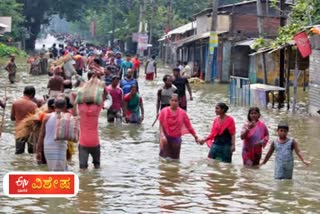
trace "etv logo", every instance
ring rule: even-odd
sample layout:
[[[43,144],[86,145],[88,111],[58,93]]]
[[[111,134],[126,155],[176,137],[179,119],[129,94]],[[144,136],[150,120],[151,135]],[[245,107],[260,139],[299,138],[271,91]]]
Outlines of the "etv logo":
[[[24,188],[28,185],[29,181],[23,178],[23,176],[20,176],[16,182],[16,184],[18,187],[22,186],[20,187]]]

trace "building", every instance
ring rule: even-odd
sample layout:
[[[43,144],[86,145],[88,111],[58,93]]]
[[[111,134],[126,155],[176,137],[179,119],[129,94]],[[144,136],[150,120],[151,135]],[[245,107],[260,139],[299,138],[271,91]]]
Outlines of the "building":
[[[213,61],[213,67],[212,80],[217,80],[223,82],[228,82],[230,75],[235,75],[245,77],[249,76],[250,55],[253,51],[250,47],[254,40],[259,37],[259,32],[257,24],[258,20],[256,1],[252,0],[234,4],[220,6],[218,9],[217,26],[218,39],[219,41]],[[177,60],[186,61],[193,65],[194,70],[200,68],[199,76],[204,77],[206,73],[206,69],[208,62],[208,51],[210,30],[212,18],[212,9],[208,8],[194,15],[194,21],[169,32],[161,39],[162,47],[171,47],[169,48],[162,48],[162,52],[161,56],[167,63],[172,64]],[[263,1],[262,4],[263,11],[262,18],[263,35],[267,38],[276,38],[280,22],[279,11],[271,7],[269,1]],[[286,10],[290,11],[290,4],[286,3]],[[164,52],[172,54],[169,57]]]

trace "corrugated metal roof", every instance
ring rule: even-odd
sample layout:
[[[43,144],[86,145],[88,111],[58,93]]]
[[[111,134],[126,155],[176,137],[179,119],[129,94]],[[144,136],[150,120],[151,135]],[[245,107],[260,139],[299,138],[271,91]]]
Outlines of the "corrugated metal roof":
[[[0,23],[0,28],[7,28],[10,27],[4,24]]]
[[[200,39],[209,38],[210,34],[210,32],[206,32],[206,33],[201,34],[188,37],[184,39],[180,40],[174,43],[178,46],[176,47],[179,47],[185,44],[195,41]],[[221,34],[226,33],[229,31],[218,31],[218,35]]]
[[[234,44],[236,45],[233,46],[250,46],[250,47],[254,44],[256,39],[254,38],[255,39],[251,39],[240,41]]]
[[[174,29],[170,31],[165,35],[167,36],[177,34],[183,34],[188,31],[195,29],[197,27],[196,22],[189,22],[189,23]]]

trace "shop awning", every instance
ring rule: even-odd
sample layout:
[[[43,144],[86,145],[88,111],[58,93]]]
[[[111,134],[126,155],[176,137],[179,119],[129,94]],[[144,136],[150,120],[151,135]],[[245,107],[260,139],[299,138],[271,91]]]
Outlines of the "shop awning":
[[[171,35],[178,34],[182,34],[186,33],[186,32],[191,30],[196,29],[197,25],[196,22],[189,22],[189,23],[174,29],[168,32],[165,36],[167,37]]]
[[[8,26],[4,24],[0,23],[0,28],[8,28]]]
[[[175,43],[176,46],[179,47],[185,44],[198,40],[202,39],[209,38],[210,34],[210,32],[205,32],[207,33],[201,33],[203,34],[196,35],[189,37],[186,38],[178,41],[176,42]],[[227,31],[218,31],[218,35],[229,32]]]
[[[252,38],[254,39],[243,40],[243,41],[236,42],[234,46],[250,46],[251,47],[255,42],[256,38]]]

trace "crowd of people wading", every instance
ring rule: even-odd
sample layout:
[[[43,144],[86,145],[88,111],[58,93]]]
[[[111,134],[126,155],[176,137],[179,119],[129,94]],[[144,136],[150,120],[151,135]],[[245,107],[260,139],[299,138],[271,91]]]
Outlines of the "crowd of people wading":
[[[98,121],[100,113],[103,109],[107,110],[107,119],[109,123],[133,123],[138,128],[145,118],[143,99],[139,93],[138,81],[153,81],[158,76],[156,59],[153,55],[145,64],[140,60],[138,55],[122,54],[119,49],[86,45],[80,40],[69,35],[58,35],[66,41],[62,44],[54,44],[48,49],[44,44],[39,54],[32,55],[27,61],[30,65],[30,75],[48,74],[48,92],[43,99],[36,98],[36,88],[32,86],[25,86],[23,96],[13,102],[11,112],[11,120],[15,122],[16,151],[17,156],[25,152],[25,145],[30,154],[35,153],[37,162],[41,164],[47,164],[49,171],[63,171],[68,170],[68,162],[76,152],[75,145],[78,144],[79,164],[80,169],[87,169],[89,156],[92,156],[94,168],[100,168],[100,143],[98,129]],[[157,92],[156,106],[157,118],[160,123],[160,157],[168,159],[179,159],[183,134],[192,134],[197,144],[208,144],[209,150],[208,158],[228,163],[232,163],[232,156],[235,149],[235,140],[236,129],[233,117],[227,114],[229,107],[224,103],[219,103],[214,107],[217,117],[213,120],[212,129],[206,138],[200,139],[193,128],[187,113],[187,91],[190,100],[194,100],[188,78],[197,75],[192,73],[188,63],[177,62],[170,75],[163,75],[163,85]],[[295,140],[288,137],[289,125],[281,122],[278,127],[278,139],[271,142],[270,149],[264,160],[260,162],[262,150],[269,143],[269,133],[267,127],[260,119],[260,110],[256,107],[251,107],[248,112],[248,117],[241,131],[241,138],[243,142],[242,156],[244,165],[250,167],[258,166],[267,162],[274,151],[276,152],[275,165],[275,179],[291,179],[293,170],[293,149],[306,165],[311,164],[304,159]],[[10,83],[14,85],[17,67],[15,61],[15,56],[12,56],[6,67]],[[6,98],[0,102],[2,108],[6,108]],[[144,71],[140,70],[143,63]],[[145,78],[139,78],[142,74]]]

